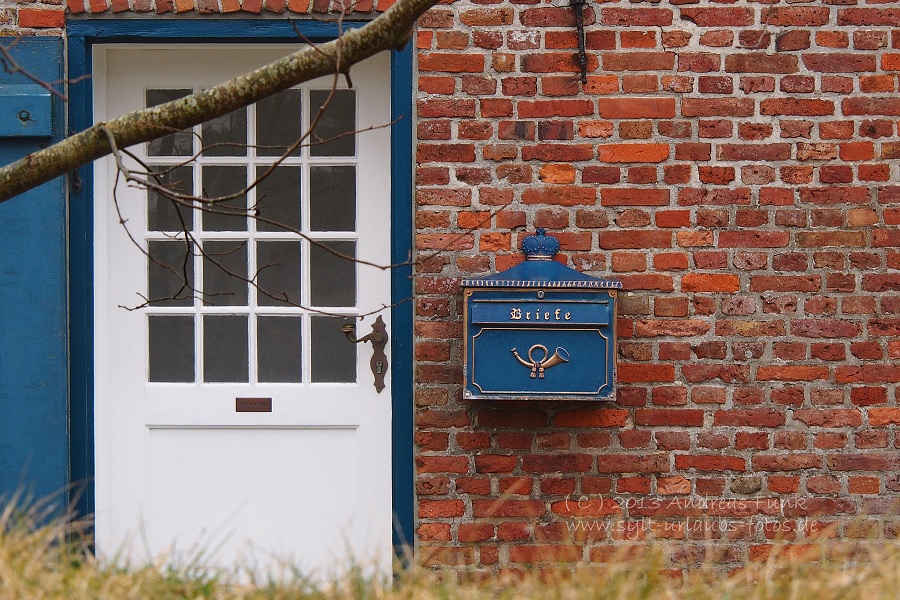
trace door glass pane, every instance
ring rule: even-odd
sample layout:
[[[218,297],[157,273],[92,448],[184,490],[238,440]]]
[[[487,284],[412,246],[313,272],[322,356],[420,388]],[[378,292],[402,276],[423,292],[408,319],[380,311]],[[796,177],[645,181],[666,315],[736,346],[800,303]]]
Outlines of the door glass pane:
[[[257,328],[258,344],[257,348],[258,366],[258,381],[263,382],[294,382],[298,383],[302,381],[301,340],[302,319],[297,317],[259,316],[257,320]]]
[[[148,193],[148,199],[147,214],[149,231],[167,231],[171,232],[190,231],[193,226],[193,212],[189,207],[174,201],[156,190],[150,189]],[[167,166],[154,167],[155,172],[159,173],[155,179],[158,184],[176,192],[189,195],[193,193],[193,168],[184,166],[177,167]]]
[[[148,380],[152,382],[191,382],[195,381],[194,366],[194,318],[190,316],[155,316],[148,316],[149,375]]]
[[[357,345],[349,342],[340,330],[345,323],[353,323],[354,319],[328,316],[311,316],[311,378],[313,382],[341,382],[352,383],[356,381],[356,351]]]
[[[301,282],[300,241],[268,241],[257,243],[257,303],[262,306],[270,306],[300,303]]]
[[[247,267],[247,243],[243,241],[206,241],[203,246],[204,250],[203,265],[203,297],[205,305],[232,306],[246,306],[248,298]]]
[[[259,182],[256,188],[257,198],[256,202],[257,216],[256,226],[259,231],[298,231],[301,226],[301,168],[280,166],[276,168],[269,176]],[[266,167],[258,167],[257,172],[257,178],[261,177],[266,171]]]
[[[193,156],[193,137],[191,131],[179,131],[154,140],[148,143],[148,156]],[[192,89],[148,89],[146,93],[146,106],[151,107],[184,97],[192,93]]]
[[[247,156],[247,109],[243,108],[207,122],[202,125],[201,132],[203,146],[202,155],[207,156]]]
[[[193,259],[188,249],[188,244],[182,240],[149,240],[148,245],[148,299],[150,304],[154,306],[192,306],[194,281],[193,270]]]
[[[355,258],[356,241],[331,241],[320,243],[343,256],[337,256],[327,249],[315,244],[310,244],[310,282],[311,302],[313,306],[336,307],[350,307],[356,305],[356,262],[343,257]]]
[[[204,365],[204,382],[247,382],[249,369],[248,356],[248,317],[244,315],[204,315],[203,320]]]
[[[316,166],[310,168],[310,226],[314,231],[354,231],[356,227],[356,168],[352,166]]]
[[[356,152],[355,134],[356,126],[356,96],[354,90],[336,90],[330,100],[331,90],[310,90],[310,118],[311,122],[316,119],[321,107],[325,106],[325,110],[321,115],[312,131],[309,142],[311,156],[354,156]]]
[[[301,116],[302,92],[298,90],[286,90],[257,103],[256,119],[257,123],[257,156],[282,156],[302,135],[302,123]],[[290,155],[295,156],[300,156],[301,151],[299,147]]]
[[[212,205],[205,205],[202,219],[203,229],[207,231],[247,231],[246,202],[246,194],[241,194],[235,198],[218,202]],[[247,166],[203,166],[202,171],[202,183],[203,197],[212,199],[226,197],[240,192],[247,187]]]

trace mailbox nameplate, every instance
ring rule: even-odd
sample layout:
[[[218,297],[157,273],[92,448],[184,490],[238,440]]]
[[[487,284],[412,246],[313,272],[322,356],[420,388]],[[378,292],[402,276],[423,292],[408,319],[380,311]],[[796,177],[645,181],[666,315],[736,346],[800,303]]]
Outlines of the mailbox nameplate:
[[[486,324],[491,323],[540,327],[550,325],[562,326],[579,325],[609,325],[609,300],[594,301],[579,299],[572,299],[552,301],[533,301],[520,298],[504,299],[492,299],[480,297],[472,301],[472,324]]]

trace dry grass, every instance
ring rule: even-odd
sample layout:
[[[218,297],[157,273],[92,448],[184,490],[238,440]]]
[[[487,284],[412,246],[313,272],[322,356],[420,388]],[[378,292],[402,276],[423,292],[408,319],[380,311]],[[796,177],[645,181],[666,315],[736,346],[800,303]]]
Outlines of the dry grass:
[[[869,600],[900,597],[900,547],[885,541],[876,546],[857,546],[853,555],[816,561],[791,559],[786,553],[775,553],[764,563],[753,564],[729,575],[712,566],[694,572],[686,581],[674,576],[662,551],[652,549],[641,556],[600,567],[584,567],[572,572],[547,568],[504,581],[461,582],[454,573],[411,569],[404,572],[393,583],[366,577],[354,569],[329,585],[313,585],[299,576],[280,583],[248,580],[245,573],[241,584],[234,577],[193,563],[177,569],[160,563],[126,568],[100,564],[86,551],[87,539],[76,524],[35,525],[47,519],[34,510],[22,514],[9,507],[0,516],[0,599],[77,599],[175,598],[355,600],[508,600],[531,598],[546,600],[614,600],[667,599],[702,600],[833,600],[857,598]]]

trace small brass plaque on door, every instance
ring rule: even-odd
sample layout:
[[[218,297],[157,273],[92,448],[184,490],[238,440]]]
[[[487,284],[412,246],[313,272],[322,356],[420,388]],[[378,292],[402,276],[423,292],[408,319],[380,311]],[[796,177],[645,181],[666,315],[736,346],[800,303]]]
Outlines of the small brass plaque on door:
[[[236,398],[236,412],[272,412],[272,398]]]

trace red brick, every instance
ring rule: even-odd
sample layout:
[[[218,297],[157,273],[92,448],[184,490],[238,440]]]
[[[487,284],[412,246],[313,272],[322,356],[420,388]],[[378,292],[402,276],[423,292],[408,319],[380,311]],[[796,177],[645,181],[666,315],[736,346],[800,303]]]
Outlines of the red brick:
[[[518,457],[505,455],[475,455],[475,468],[477,473],[511,473],[518,465]]]
[[[569,7],[543,7],[541,8],[531,8],[521,11],[520,16],[521,23],[527,27],[575,27],[575,15],[574,10]],[[594,22],[594,11],[589,8],[583,13],[583,21],[585,25],[592,25]]]
[[[669,462],[667,453],[661,453],[649,454],[643,453],[641,454],[606,454],[598,456],[597,469],[599,473],[664,473],[669,471]]]
[[[623,188],[602,188],[600,192],[601,205],[606,206],[665,206],[669,204],[669,189]],[[616,169],[616,174],[615,181],[603,181],[600,183],[615,183],[618,179],[618,170]],[[594,179],[592,176],[591,180],[583,179],[585,183],[590,183]]]
[[[416,532],[419,539],[425,541],[444,541],[449,542],[451,538],[450,525],[443,523],[424,523],[419,525]]]
[[[19,27],[28,28],[61,28],[65,26],[65,11],[61,8],[48,8],[44,9],[22,8],[18,10],[18,23]]]
[[[798,72],[798,64],[797,57],[789,54],[741,53],[743,54],[730,54],[725,57],[725,68],[726,72],[749,73],[769,73],[786,74]]]
[[[494,538],[494,525],[487,523],[463,523],[458,526],[457,540],[461,543],[481,542]]]
[[[872,453],[834,454],[827,457],[828,468],[837,471],[870,471],[889,472],[896,471],[900,466],[900,455],[892,452],[890,453]]]
[[[683,98],[682,103],[682,115],[686,117],[722,116],[741,117],[748,117],[753,116],[755,109],[755,100],[748,98]]]
[[[522,457],[522,471],[528,473],[582,473],[590,470],[594,459],[588,454],[529,454]]]
[[[876,25],[900,26],[900,9],[890,8],[848,8],[838,10],[838,25]]]
[[[520,101],[518,104],[518,113],[521,118],[537,118],[593,115],[594,111],[594,103],[590,100],[553,100],[551,101]]]
[[[870,408],[868,411],[868,418],[870,426],[900,425],[900,408]],[[879,390],[883,393],[885,390]]]
[[[418,117],[423,118],[446,117],[475,117],[475,104],[473,100],[457,100],[435,99],[431,99],[418,102]]]
[[[577,562],[581,560],[583,555],[583,548],[579,545],[540,545],[536,546],[522,545],[514,545],[509,550],[509,560],[513,563],[524,564],[547,563],[554,564],[570,562]]]
[[[744,458],[733,456],[693,454],[689,455],[675,455],[675,467],[678,469],[695,469],[701,471],[745,471],[747,466]]]
[[[686,380],[693,383],[712,381],[718,379],[726,383],[743,382],[749,381],[750,370],[747,366],[729,365],[701,364],[683,365],[682,374]]]
[[[698,142],[687,142],[683,143],[679,143],[675,145],[675,156],[676,160],[693,161],[708,161],[711,157],[711,144]]]
[[[838,73],[857,73],[862,72],[873,71],[877,68],[874,55],[843,53],[808,53],[803,55],[803,63],[809,70],[817,72]]]
[[[552,204],[569,206],[582,205],[592,205],[596,203],[596,190],[592,188],[569,186],[556,186],[544,188],[529,188],[524,191],[522,197],[522,201],[527,204]]]
[[[794,418],[804,423],[809,426],[823,427],[827,428],[854,427],[860,425],[862,421],[860,411],[853,409],[829,409],[823,410],[811,409],[809,410],[798,410],[794,411]]]
[[[624,364],[619,364],[617,372],[620,382],[625,383],[650,382],[670,382],[675,380],[674,366],[670,365]]]
[[[688,254],[680,252],[672,253],[659,253],[654,255],[653,260],[654,269],[662,270],[685,270],[689,268]],[[670,315],[673,316],[685,316],[683,315]]]
[[[760,114],[765,115],[789,115],[812,116],[824,116],[834,114],[834,103],[826,100],[812,99],[784,98],[766,99],[760,101]],[[844,115],[848,114],[845,108]]]
[[[900,116],[900,99],[892,97],[877,98],[863,97],[845,98],[842,102],[842,111],[845,116],[876,115]]]
[[[786,27],[815,27],[824,25],[828,23],[830,12],[829,7],[822,7],[812,6],[810,7],[780,7],[764,8],[760,18],[762,22],[768,25]]]
[[[895,383],[900,382],[900,365],[868,364],[856,366],[840,366],[836,368],[835,375],[835,382],[840,383]]]
[[[810,47],[810,32],[802,30],[790,30],[779,34],[776,38],[776,50],[780,52],[806,49]]]
[[[510,7],[502,7],[498,8],[480,8],[471,10],[467,10],[460,12],[459,17],[462,23],[471,27],[483,27],[503,25],[509,25],[513,23],[514,10]]]
[[[653,31],[621,31],[620,36],[622,48],[656,48],[656,33]],[[649,78],[645,81],[651,81],[656,82],[656,76],[646,76]],[[656,91],[655,88],[648,91]],[[645,76],[636,76],[642,78]],[[639,91],[637,90],[629,90],[632,91]]]
[[[418,67],[420,71],[434,71],[455,73],[474,72],[483,72],[485,67],[484,54],[464,54],[456,52],[447,52],[445,53],[435,52],[429,53],[420,53],[418,59]]]
[[[671,9],[649,8],[638,8],[634,9],[614,8],[601,8],[600,23],[605,25],[630,27],[639,26],[658,26],[662,27],[671,25],[673,21],[673,13]]]
[[[544,73],[580,72],[580,66],[577,53],[572,53],[558,52],[554,53],[548,52],[544,52],[539,54],[529,54],[521,56],[521,68],[522,72]],[[587,60],[587,70],[591,72],[596,71],[599,65],[597,57],[592,55],[588,55]]]
[[[603,54],[602,66],[605,71],[665,71],[674,69],[675,59],[675,54],[670,52],[623,52],[619,52]]]
[[[418,503],[418,517],[426,519],[440,518],[461,517],[465,512],[465,506],[461,500],[422,500],[420,499]]]
[[[667,159],[669,155],[669,146],[666,144],[634,143],[636,144],[607,144],[601,145],[598,149],[598,159],[603,162],[618,163],[649,162],[653,163],[657,162],[661,162]]]
[[[762,381],[810,381],[823,380],[828,378],[829,371],[827,367],[819,366],[783,365],[785,366],[760,366],[757,372],[757,380]]]
[[[753,9],[747,8],[735,8],[731,7],[713,8],[692,8],[686,7],[681,9],[681,15],[683,19],[694,23],[701,27],[735,27],[752,25],[754,22],[754,13]]]
[[[599,116],[610,119],[655,118],[655,119],[675,117],[675,98],[639,98],[629,97],[610,99],[602,98],[598,100],[598,112]]]
[[[452,94],[455,89],[455,80],[450,77],[426,76],[421,76],[418,81],[418,89],[426,93],[433,94]],[[473,106],[473,115],[474,113],[474,104]],[[420,116],[423,116],[420,111]]]
[[[789,454],[756,454],[752,457],[751,462],[754,470],[763,471],[789,471],[811,469],[821,469],[823,462],[822,457],[812,454],[791,453]]]
[[[621,514],[622,510],[618,502],[611,498],[582,498],[578,499],[568,499],[552,503],[551,506],[551,511],[556,514],[565,517],[576,517],[581,518],[598,517]]]
[[[645,231],[626,230],[622,231],[607,231],[601,232],[599,242],[601,248],[609,250],[616,249],[666,248],[671,247],[671,233],[664,231]]]
[[[861,327],[859,323],[834,319],[799,319],[791,321],[791,333],[797,336],[815,338],[826,338],[855,337],[859,335],[861,331]]]
[[[790,236],[788,232],[741,231],[725,231],[720,233],[719,240],[719,247],[728,248],[772,248],[787,247]]]
[[[784,425],[786,419],[784,412],[776,409],[733,409],[717,411],[714,416],[714,425],[719,426],[750,427],[779,427]]]
[[[703,274],[691,273],[685,274],[682,278],[682,291],[689,292],[734,292],[740,290],[740,283],[739,279],[736,275],[718,274]]]
[[[628,416],[628,411],[617,409],[596,409],[592,410],[579,410],[563,412],[557,415],[554,420],[555,427],[583,427],[587,428],[606,427],[621,427],[626,424]]]
[[[698,427],[703,425],[704,417],[704,411],[697,409],[637,409],[634,416],[635,424],[647,426],[685,426]]]
[[[520,517],[538,517],[544,515],[546,510],[545,503],[539,500],[516,500],[503,498],[494,500],[472,500],[473,517],[501,518]]]

